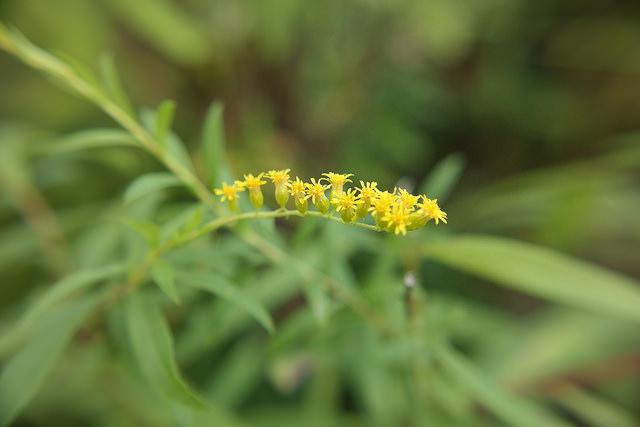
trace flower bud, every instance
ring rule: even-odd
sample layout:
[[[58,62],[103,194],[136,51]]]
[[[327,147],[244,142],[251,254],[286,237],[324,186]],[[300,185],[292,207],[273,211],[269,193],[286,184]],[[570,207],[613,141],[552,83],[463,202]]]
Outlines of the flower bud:
[[[256,209],[260,209],[262,206],[264,202],[264,198],[261,189],[258,187],[251,187],[249,190],[249,194],[251,203],[255,206]]]
[[[327,197],[323,194],[322,194],[316,197],[316,206],[319,212],[325,214],[329,211],[330,205],[330,203]]]
[[[295,200],[295,205],[297,210],[301,213],[303,214],[307,212],[308,208],[308,202],[304,196],[296,196],[294,202]]]
[[[281,208],[285,208],[290,196],[286,183],[287,182],[282,182],[284,183],[278,184],[276,186],[275,197],[277,202]]]

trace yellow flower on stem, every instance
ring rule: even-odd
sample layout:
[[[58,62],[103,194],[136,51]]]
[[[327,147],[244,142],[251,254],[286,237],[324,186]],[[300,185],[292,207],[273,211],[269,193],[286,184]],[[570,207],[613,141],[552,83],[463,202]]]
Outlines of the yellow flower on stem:
[[[397,189],[396,192],[399,200],[403,207],[407,209],[411,209],[415,206],[419,199],[419,196],[413,195],[404,189]]]
[[[330,172],[328,173],[323,173],[324,178],[322,178],[318,181],[325,181],[331,184],[332,188],[331,189],[330,197],[331,201],[331,206],[337,209],[337,205],[334,204],[334,199],[337,199],[343,192],[343,187],[346,182],[352,182],[348,178],[354,174],[338,174]]]
[[[397,203],[391,206],[390,210],[386,213],[382,219],[387,225],[387,228],[391,231],[393,231],[396,235],[400,233],[406,236],[407,228],[407,224],[409,220],[409,210],[401,204]]]
[[[396,195],[387,191],[378,191],[376,196],[371,202],[371,208],[369,209],[372,213],[372,215],[377,225],[382,228],[386,228],[386,224],[383,219],[393,204],[394,205],[396,202]]]
[[[297,176],[296,180],[287,184],[289,188],[289,192],[294,198],[295,205],[297,209],[300,213],[305,213],[308,208],[308,203],[306,197],[306,188],[305,183],[301,181]]]
[[[356,189],[360,192],[359,196],[362,203],[358,207],[356,211],[356,217],[359,219],[365,217],[369,211],[371,206],[371,203],[375,198],[378,192],[376,182],[367,182],[366,184],[362,181],[360,181],[361,187]]]
[[[311,178],[311,183],[306,183],[306,199],[311,198],[312,201],[316,206],[321,213],[327,213],[331,204],[325,194],[325,191],[331,186],[327,185],[324,185],[318,182],[316,182],[314,178]]]
[[[244,181],[236,181],[236,185],[237,184],[248,189],[249,190],[250,198],[251,203],[257,208],[255,209],[260,209],[264,202],[264,198],[260,187],[267,182],[262,180],[264,173],[260,173],[256,178],[252,174],[244,175]]]
[[[336,209],[340,214],[343,222],[348,223],[353,221],[356,219],[355,216],[356,209],[360,202],[359,196],[356,196],[355,190],[350,189],[346,192],[344,192],[337,197],[332,199],[332,203],[335,203]]]
[[[238,208],[238,199],[239,197],[237,193],[240,191],[244,191],[244,188],[236,182],[230,186],[227,185],[225,181],[222,184],[222,189],[214,189],[216,195],[221,195],[221,201],[224,202],[226,200],[230,210],[235,212]]]
[[[287,188],[289,181],[290,177],[289,175],[290,169],[286,169],[278,171],[274,170],[269,171],[265,176],[270,179],[275,185],[275,197],[277,202],[281,208],[285,208],[287,202],[289,198],[289,192]]]

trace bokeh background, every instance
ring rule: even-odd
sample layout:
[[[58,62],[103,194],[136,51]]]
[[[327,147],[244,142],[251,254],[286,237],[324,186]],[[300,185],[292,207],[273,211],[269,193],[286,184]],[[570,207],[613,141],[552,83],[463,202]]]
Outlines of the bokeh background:
[[[212,101],[222,101],[229,159],[238,174],[288,167],[303,179],[329,171],[354,173],[358,180],[377,181],[382,189],[391,189],[399,183],[416,191],[435,168],[452,177],[443,181],[441,205],[449,216],[448,231],[482,233],[511,237],[553,248],[638,279],[640,272],[640,2],[597,0],[572,1],[478,0],[102,0],[25,0],[0,2],[0,19],[24,32],[35,44],[93,66],[105,53],[114,57],[125,87],[136,106],[157,107],[165,98],[177,101],[174,128],[196,157],[204,116]],[[4,137],[14,134],[26,139],[115,125],[107,116],[2,52],[0,56],[0,119]],[[131,180],[141,173],[161,168],[145,154],[105,152],[100,161],[69,165],[40,162],[33,173],[52,207],[61,210],[119,196]],[[521,317],[537,309],[541,303],[538,299],[480,282],[449,269],[430,265],[434,288],[491,305]],[[4,289],[2,305],[6,308],[27,293],[30,281],[43,273],[26,269],[5,251],[0,281],[28,284]],[[0,223],[5,227],[4,242],[14,239],[13,228],[20,216],[9,208],[0,210]],[[638,412],[640,393],[630,393],[626,399],[627,410]],[[625,388],[638,390],[637,372],[633,372]],[[67,185],[80,179],[85,187]]]

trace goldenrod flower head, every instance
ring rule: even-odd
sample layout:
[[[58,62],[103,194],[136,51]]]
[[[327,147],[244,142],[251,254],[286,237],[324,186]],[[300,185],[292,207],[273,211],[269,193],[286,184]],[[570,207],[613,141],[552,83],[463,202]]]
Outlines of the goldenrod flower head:
[[[297,176],[296,180],[287,184],[288,185],[290,194],[295,197],[304,197],[305,192],[306,190],[305,183],[301,181]]]
[[[407,209],[411,209],[415,206],[419,199],[419,196],[412,195],[404,189],[397,189],[396,192],[398,197],[398,201],[402,204],[403,207]]]
[[[408,209],[401,204],[396,203],[392,205],[390,210],[382,217],[382,220],[386,225],[389,230],[394,232],[396,235],[400,233],[406,235],[407,228],[406,228],[410,213]]]
[[[237,193],[240,191],[244,191],[244,188],[236,182],[230,186],[227,185],[224,181],[222,189],[214,189],[216,195],[221,195],[221,202],[227,201],[229,207],[232,211],[236,211],[238,207],[238,199],[239,197]]]
[[[352,182],[348,178],[354,174],[338,174],[330,172],[326,173],[321,174],[326,178],[321,178],[320,181],[324,180],[330,183],[332,187],[332,197],[337,195],[342,192],[342,189],[345,183]]]
[[[311,197],[313,203],[316,204],[316,197],[319,197],[320,195],[324,195],[326,190],[331,186],[327,185],[324,185],[318,182],[316,182],[314,178],[311,178],[311,183],[305,183],[307,198]]]
[[[237,182],[230,186],[227,185],[224,181],[222,189],[215,189],[215,195],[222,195],[221,200],[223,202],[226,200],[232,201],[238,199],[238,194],[236,193],[245,189]]]
[[[260,173],[256,178],[251,174],[244,175],[244,181],[236,181],[236,185],[249,189],[251,203],[258,209],[262,207],[264,199],[262,192],[260,187],[267,182],[262,180],[264,173]]]
[[[267,178],[270,178],[275,185],[275,197],[277,202],[281,208],[285,208],[287,202],[289,198],[289,193],[287,187],[290,179],[289,173],[290,169],[286,169],[278,171],[274,170],[269,171],[266,175]]]
[[[377,191],[376,196],[371,202],[372,207],[369,209],[373,212],[380,215],[384,215],[390,208],[390,207],[396,203],[396,198],[395,194],[387,191]]]
[[[427,219],[434,219],[436,224],[437,224],[441,221],[446,224],[447,223],[446,219],[447,215],[444,211],[441,210],[437,203],[437,199],[430,199],[423,195],[419,197],[424,201],[418,206],[418,214]]]
[[[289,175],[290,169],[285,169],[280,171],[272,170],[268,172],[267,172],[265,176],[270,179],[271,179],[273,183],[277,185],[279,184],[286,183],[289,181],[290,177]]]
[[[366,203],[371,203],[374,198],[376,198],[379,191],[377,188],[377,182],[369,182],[365,183],[362,181],[360,181],[361,187],[356,189],[360,192],[360,198]]]
[[[264,176],[264,172],[262,172],[256,177],[255,177],[251,174],[244,175],[244,181],[236,181],[236,182],[249,189],[256,188],[261,188],[259,187],[267,183],[265,182],[267,181],[263,181],[262,178]]]
[[[356,191],[354,189],[350,189],[346,192],[344,192],[337,196],[332,199],[332,203],[336,206],[336,211],[340,212],[342,218],[345,223],[352,222],[355,218],[355,214],[357,206],[361,203],[360,197],[356,195]]]

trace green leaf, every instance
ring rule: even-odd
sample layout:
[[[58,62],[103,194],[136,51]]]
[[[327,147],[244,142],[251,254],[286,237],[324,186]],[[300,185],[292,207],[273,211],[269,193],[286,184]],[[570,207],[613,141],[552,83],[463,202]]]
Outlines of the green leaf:
[[[180,300],[175,283],[175,273],[173,265],[163,258],[158,258],[152,266],[150,274],[154,282],[174,303],[179,304]]]
[[[102,81],[103,89],[116,104],[132,117],[135,117],[131,104],[122,86],[112,55],[104,54],[99,57],[99,66],[100,76]]]
[[[205,405],[198,396],[192,392],[180,376],[175,360],[172,335],[163,315],[152,299],[135,292],[128,295],[123,302],[125,324],[132,354],[138,368],[145,378],[157,390],[173,400],[191,406],[202,407]]]
[[[223,119],[223,107],[221,103],[217,102],[211,104],[205,118],[201,143],[207,182],[211,188],[221,187],[221,181],[232,182],[232,174],[227,162],[225,151],[224,126]]]
[[[5,365],[0,376],[0,426],[9,425],[32,399],[38,391],[82,321],[98,303],[99,299],[95,298],[77,300],[54,308],[47,315],[46,322],[42,322],[42,327],[27,344],[14,355]]]
[[[125,265],[118,263],[85,270],[79,270],[52,285],[46,293],[38,298],[36,302],[29,310],[23,319],[24,324],[32,321],[52,306],[74,293],[103,280],[119,275],[125,271]]]
[[[113,264],[105,266],[84,270],[79,270],[50,286],[48,291],[38,298],[34,304],[26,313],[18,325],[7,334],[3,336],[0,342],[0,354],[5,353],[8,349],[12,348],[18,343],[22,341],[31,330],[35,321],[39,318],[48,310],[72,294],[103,280],[117,275],[125,271],[125,266],[122,264]]]
[[[466,161],[461,153],[451,153],[439,162],[435,166],[419,188],[419,194],[423,194],[430,198],[437,198],[440,203],[448,196],[458,181],[466,165]]]
[[[91,69],[81,62],[63,52],[55,51],[53,53],[73,69],[74,72],[86,82],[95,88],[99,90],[99,85],[98,80],[95,74]]]
[[[123,196],[125,203],[129,203],[144,196],[157,192],[166,188],[175,187],[183,185],[181,181],[173,174],[166,172],[151,172],[138,177],[127,187]]]
[[[171,128],[175,110],[175,103],[170,100],[165,100],[157,109],[155,120],[155,137],[159,143],[163,146],[165,145],[165,140],[167,133]]]
[[[157,225],[153,223],[149,222],[132,220],[133,219],[123,219],[122,222],[140,234],[151,248],[157,247],[160,241],[160,231]]]
[[[182,140],[174,133],[167,129],[166,134],[161,146],[163,156],[171,161],[175,161],[181,164],[185,168],[192,172],[194,171],[190,156]],[[142,121],[145,127],[152,135],[156,135],[157,131],[157,114],[152,110],[148,109],[144,109],[141,114]]]
[[[114,146],[127,146],[138,147],[139,145],[129,132],[117,129],[93,129],[91,130],[77,132],[52,140],[47,141],[34,147],[34,151],[38,154],[62,153],[94,148]]]
[[[556,427],[570,427],[568,424],[538,406],[509,394],[493,381],[487,377],[462,355],[450,348],[440,344],[433,347],[433,354],[444,370],[468,390],[470,394],[494,413],[498,417],[502,419],[508,425],[516,427],[537,427],[541,426]]]
[[[425,255],[444,264],[481,277],[511,288],[560,303],[568,304],[640,323],[640,283],[622,275],[568,256],[547,248],[504,238],[479,236],[461,236],[430,243],[424,248]]]
[[[210,292],[222,298],[230,301],[241,307],[254,317],[265,329],[271,333],[274,331],[274,324],[272,319],[267,310],[255,299],[250,295],[244,292],[223,276],[210,272],[205,273],[195,272],[182,272],[178,271],[176,275],[176,281],[182,284]]]

